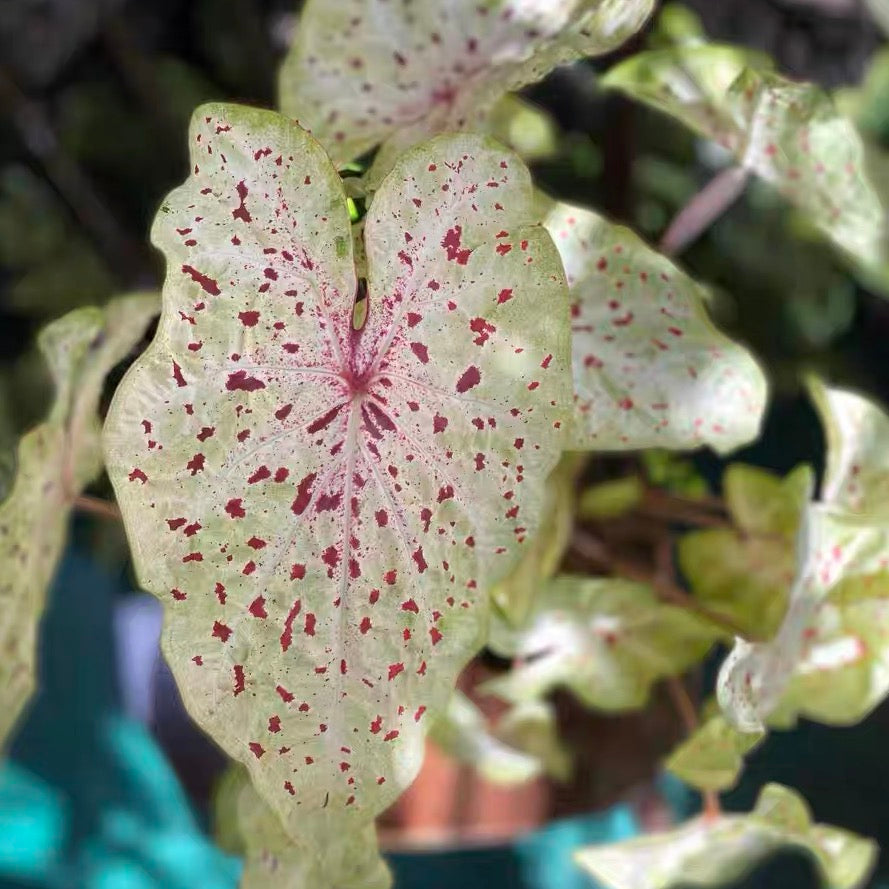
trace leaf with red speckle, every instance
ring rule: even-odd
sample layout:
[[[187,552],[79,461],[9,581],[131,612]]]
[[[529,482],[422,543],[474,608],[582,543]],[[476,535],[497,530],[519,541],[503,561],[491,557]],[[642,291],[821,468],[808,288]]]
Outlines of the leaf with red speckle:
[[[614,50],[641,27],[653,9],[653,0],[493,0],[481,4],[473,0],[420,4],[382,0],[355,0],[334,4],[318,0],[308,0],[296,25],[293,44],[280,72],[280,104],[283,112],[296,118],[320,140],[336,163],[346,162],[393,137],[379,152],[386,161],[375,163],[377,182],[401,151],[438,132],[483,129],[490,110],[503,95],[540,79],[560,64]]]
[[[889,656],[889,646],[884,638],[889,601],[889,527],[821,504],[811,504],[805,513],[800,536],[797,576],[790,594],[787,613],[775,637],[766,642],[753,643],[739,638],[721,667],[717,689],[720,706],[733,724],[742,731],[761,731],[770,717],[778,710],[781,723],[793,720],[798,713],[829,722],[850,722],[862,717],[889,691],[889,677],[883,667],[873,668]],[[865,614],[874,622],[864,635],[852,631],[852,624],[861,624]],[[821,688],[818,696],[802,696],[799,688]]]
[[[857,889],[865,884],[876,861],[877,843],[845,830],[813,822],[811,812],[802,797],[793,790],[777,784],[767,784],[761,791],[753,811],[747,814],[701,815],[672,830],[613,843],[590,846],[574,854],[578,865],[608,889],[669,889],[680,886],[710,887],[738,883],[759,864],[770,858],[782,849],[796,849],[810,856],[822,884],[837,889]]]
[[[853,124],[838,113],[830,97],[814,84],[793,82],[769,71],[734,48],[692,43],[668,49],[639,54],[613,68],[602,82],[683,121],[702,136],[716,141],[734,155],[739,164],[773,186],[831,240],[866,266],[878,268],[889,260],[889,217],[868,174],[864,145]]]
[[[705,312],[706,291],[664,257],[646,246],[631,230],[610,223],[590,211],[564,204],[550,206],[545,223],[561,253],[572,296],[572,348],[576,407],[572,438],[577,449],[618,450],[663,447],[684,449],[707,445],[720,452],[729,451],[757,437],[768,388],[763,373],[749,353],[716,329]]]
[[[377,193],[365,222],[367,321],[355,330],[353,307],[358,287],[346,198],[339,178],[317,141],[281,114],[215,104],[197,110],[190,132],[193,175],[164,202],[152,236],[168,258],[164,311],[155,341],[122,381],[109,413],[105,438],[108,462],[142,583],[166,604],[164,649],[191,715],[234,757],[247,765],[257,788],[296,838],[317,837],[365,824],[395,799],[418,771],[427,724],[445,707],[458,670],[482,642],[488,589],[511,569],[538,528],[548,474],[558,459],[571,402],[567,291],[557,251],[533,214],[530,174],[513,153],[477,136],[442,136],[403,156]],[[202,527],[190,538],[167,524],[180,516]],[[220,294],[211,296],[183,265],[216,282]],[[488,337],[481,345],[472,321],[484,318]],[[258,323],[245,328],[238,314],[257,311]],[[187,468],[198,451],[204,458],[200,473]],[[503,288],[513,289],[513,299],[497,304]],[[211,438],[196,440],[204,426],[216,429]],[[152,423],[151,447],[141,422]],[[177,229],[192,228],[186,244]]]
[[[486,690],[515,703],[536,699],[557,688],[569,688],[586,705],[608,711],[624,711],[645,705],[652,684],[661,678],[680,673],[701,659],[718,638],[712,627],[686,609],[661,603],[649,587],[625,580],[560,576],[545,586],[535,600],[532,613],[525,626],[511,633],[500,631],[497,652],[521,659],[520,665],[485,685]]]
[[[355,831],[340,831],[331,838],[331,848],[322,850],[315,846],[297,845],[285,831],[280,819],[253,787],[246,768],[231,765],[221,778],[214,797],[214,815],[217,840],[226,850],[244,857],[244,868],[239,885],[240,889],[267,889],[272,885],[279,889],[389,889],[392,884],[391,873],[378,853],[374,826],[370,824]]]
[[[4,741],[33,692],[35,677],[36,635],[46,595],[65,542],[68,521],[75,498],[101,470],[98,407],[105,376],[138,342],[159,306],[156,294],[138,294],[111,301],[104,309],[90,307],[76,310],[47,326],[37,339],[57,390],[49,418],[24,436],[18,448],[18,469],[11,492],[0,506],[0,563],[4,567],[0,579],[0,650],[5,654],[0,662],[0,745]]]

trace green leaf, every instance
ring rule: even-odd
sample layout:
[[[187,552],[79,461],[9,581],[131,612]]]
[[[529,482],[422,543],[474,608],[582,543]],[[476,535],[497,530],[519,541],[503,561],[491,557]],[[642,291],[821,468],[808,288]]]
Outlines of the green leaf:
[[[762,644],[736,640],[735,647],[722,666],[718,682],[718,699],[727,717],[741,731],[762,731],[766,719],[777,710],[782,723],[789,718],[786,694],[794,695],[793,685],[798,676],[825,671],[834,671],[857,666],[862,658],[866,659],[864,688],[858,687],[855,697],[841,701],[842,713],[832,718],[829,709],[836,704],[835,696],[819,701],[797,700],[798,712],[814,711],[827,721],[847,721],[849,711],[867,710],[889,690],[889,675],[880,664],[889,654],[880,638],[878,648],[865,650],[857,636],[845,634],[833,607],[842,608],[844,600],[877,601],[886,591],[884,568],[889,558],[889,526],[875,525],[868,519],[842,512],[823,504],[813,504],[806,510],[800,536],[797,576],[790,594],[786,617],[774,638]]]
[[[803,799],[791,789],[775,784],[768,784],[762,790],[754,810],[748,815],[723,815],[713,818],[701,817],[688,822],[676,830],[613,844],[589,847],[576,853],[576,860],[583,869],[612,889],[667,889],[677,885],[716,886],[734,882],[782,848],[797,848],[811,856],[825,885],[835,889],[855,889],[865,882],[875,863],[877,848],[874,842],[838,828],[812,823],[811,815]]]
[[[602,82],[679,119],[705,138],[713,139],[733,154],[740,164],[774,186],[784,197],[806,214],[813,224],[848,253],[870,267],[878,267],[887,260],[887,215],[867,174],[864,146],[854,126],[837,112],[830,97],[815,85],[790,81],[767,70],[760,61],[733,47],[692,44],[637,55],[612,69]]]
[[[190,713],[232,757],[247,764],[256,787],[295,838],[323,848],[341,832],[358,831],[397,797],[419,770],[427,724],[446,707],[456,675],[482,641],[488,589],[512,569],[536,530],[570,402],[567,294],[558,256],[546,232],[534,223],[529,173],[513,153],[477,136],[443,136],[404,155],[377,193],[365,221],[367,317],[360,331],[352,325],[358,284],[346,198],[340,178],[315,139],[282,115],[238,106],[212,105],[197,109],[190,132],[192,176],[168,197],[154,223],[153,240],[167,256],[164,311],[156,339],[119,386],[106,423],[106,454],[141,580],[166,606],[164,650]]]
[[[557,123],[545,109],[517,95],[509,93],[502,97],[491,110],[486,129],[497,139],[512,148],[527,163],[539,162],[552,159],[559,153],[559,132]]]
[[[883,409],[864,397],[852,392],[827,386],[813,378],[808,381],[809,391],[820,417],[827,441],[827,455],[822,495],[825,501],[857,513],[865,513],[882,521],[889,520],[889,418]]]
[[[491,597],[500,614],[513,626],[520,625],[527,620],[535,596],[548,579],[559,569],[573,529],[577,479],[584,463],[583,458],[576,454],[565,454],[547,481],[540,528],[525,548],[523,557],[510,574],[491,589]]]
[[[715,715],[702,724],[694,733],[674,751],[665,763],[667,769],[691,786],[703,791],[724,791],[733,788],[736,784],[743,766],[744,756],[763,741],[764,733],[742,733],[733,728],[722,715]]]
[[[875,19],[888,37],[889,35],[889,0],[865,0],[865,4]]]
[[[434,724],[430,732],[430,739],[444,752],[455,759],[474,767],[484,779],[496,784],[511,785],[525,783],[541,774],[544,765],[535,757],[511,747],[496,737],[489,729],[486,718],[479,708],[462,692],[455,691],[445,712]]]
[[[572,344],[576,410],[572,445],[578,449],[620,450],[662,447],[685,449],[708,445],[722,454],[757,437],[766,398],[766,380],[750,353],[715,329],[705,310],[706,292],[664,257],[647,247],[631,230],[610,223],[590,211],[564,204],[551,205],[545,222],[561,254],[572,295]]]
[[[394,4],[379,0],[352,0],[338,4],[308,0],[296,26],[293,44],[280,71],[280,108],[311,130],[337,163],[349,161],[395,135],[397,148],[382,147],[387,160],[377,168],[387,170],[399,152],[437,132],[481,129],[488,112],[503,95],[540,79],[560,64],[614,50],[641,27],[653,9],[653,0],[536,0],[517,6],[505,0],[461,0],[446,4]]]
[[[681,673],[704,656],[718,636],[712,627],[692,613],[678,607],[661,603],[649,587],[624,580],[561,576],[550,582],[535,599],[533,611],[526,626],[498,640],[498,651],[509,651],[519,664],[505,674],[485,684],[485,690],[512,702],[534,700],[557,688],[569,688],[585,705],[608,711],[624,711],[645,705],[652,684],[661,678]]]
[[[287,833],[278,816],[263,800],[252,784],[246,768],[233,764],[222,777],[214,799],[215,827],[218,841],[228,850],[244,856],[244,870],[239,885],[240,889],[267,889],[270,885],[287,889],[390,889],[392,878],[387,866],[378,853],[374,825],[370,824],[353,831],[341,831],[330,836],[329,845],[323,848],[307,844],[297,844]]]
[[[539,760],[545,774],[558,781],[566,782],[570,778],[573,768],[571,753],[560,737],[556,711],[549,701],[528,701],[516,704],[500,717],[495,728],[495,736],[504,743]]]
[[[581,519],[592,520],[600,520],[619,517],[635,509],[642,501],[645,491],[644,483],[639,477],[634,475],[602,482],[587,488],[582,493],[578,503],[578,514]]]
[[[712,609],[728,616],[751,636],[768,639],[776,632],[784,616],[796,566],[795,542],[802,512],[811,495],[813,480],[810,468],[802,465],[783,479],[756,467],[733,463],[724,474],[723,485],[728,506],[737,530],[718,528],[689,532],[680,539],[678,547],[679,565],[697,599]]]
[[[50,370],[57,391],[48,419],[25,435],[18,446],[17,473],[8,497],[0,505],[0,612],[3,616],[0,632],[0,745],[6,738],[34,690],[35,677],[36,635],[48,588],[64,545],[70,512],[77,494],[102,470],[97,410],[105,376],[138,342],[158,308],[155,294],[138,294],[114,300],[103,310],[91,307],[77,310],[50,324],[39,336],[39,345]]]

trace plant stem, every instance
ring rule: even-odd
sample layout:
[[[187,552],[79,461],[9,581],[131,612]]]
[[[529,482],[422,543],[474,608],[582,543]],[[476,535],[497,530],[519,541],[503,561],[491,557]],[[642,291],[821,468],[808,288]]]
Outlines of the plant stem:
[[[119,508],[115,503],[108,501],[90,495],[82,494],[75,498],[74,503],[74,508],[82,512],[87,513],[106,519],[121,522],[122,518]]]
[[[734,166],[720,172],[689,200],[673,219],[662,237],[660,244],[661,251],[667,255],[677,255],[696,239],[721,215],[734,203],[743,191],[749,178],[750,172],[742,167]]]
[[[682,679],[676,676],[671,676],[666,681],[666,688],[676,710],[682,721],[688,736],[692,735],[697,730],[699,722],[695,706]],[[714,790],[702,791],[703,811],[705,820],[711,820],[721,816],[721,808],[718,795]]]
[[[704,527],[716,527],[729,528],[733,527],[731,521],[727,518],[725,504],[717,498],[709,498],[701,501],[672,494],[661,489],[647,488],[637,511],[650,517],[666,519],[686,524]]]

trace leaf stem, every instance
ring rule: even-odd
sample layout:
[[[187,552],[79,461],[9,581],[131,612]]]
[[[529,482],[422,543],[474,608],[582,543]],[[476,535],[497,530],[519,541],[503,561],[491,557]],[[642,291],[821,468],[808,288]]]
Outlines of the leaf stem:
[[[673,219],[661,239],[660,250],[665,254],[671,256],[679,254],[695,240],[720,216],[733,204],[742,193],[751,173],[743,167],[734,166],[721,171],[708,182],[700,191],[695,194]]]
[[[74,507],[79,511],[97,516],[107,520],[122,521],[122,517],[118,506],[114,503],[100,498],[85,494],[80,494],[74,500]]]

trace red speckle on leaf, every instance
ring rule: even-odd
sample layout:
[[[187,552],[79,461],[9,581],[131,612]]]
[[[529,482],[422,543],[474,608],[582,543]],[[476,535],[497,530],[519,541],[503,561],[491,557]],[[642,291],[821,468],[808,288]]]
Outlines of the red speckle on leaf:
[[[243,665],[238,665],[233,666],[234,686],[233,695],[236,696],[245,690],[245,677]]]
[[[504,288],[499,292],[497,301],[499,305],[509,300],[513,297],[513,288]]]
[[[386,741],[390,741],[396,739],[399,735],[399,730],[393,730],[386,733],[383,740]]]
[[[202,273],[190,265],[182,264],[181,271],[189,276],[195,282],[199,284],[203,291],[211,295],[220,295],[220,290],[217,281]]]
[[[401,604],[401,610],[415,613],[419,613],[419,608],[417,604],[412,597]]]
[[[139,468],[135,466],[128,475],[128,480],[132,482],[137,480],[144,484],[148,481],[147,475]]]
[[[313,636],[315,635],[316,617],[314,613],[306,613],[304,621],[304,631],[305,635]]]
[[[248,746],[250,750],[254,755],[258,760],[264,755],[265,751],[262,745],[257,742],[249,742]]]
[[[203,442],[214,435],[215,431],[215,427],[210,427],[204,426],[201,430],[196,436],[197,440]]]
[[[245,203],[246,198],[248,194],[248,189],[243,179],[237,184],[236,188],[240,203],[238,207],[232,211],[232,217],[248,223],[252,221],[251,215],[247,209]]]
[[[247,327],[254,327],[258,322],[260,315],[259,311],[242,311],[238,313],[238,317],[242,324]]]
[[[255,377],[249,376],[246,371],[242,370],[229,374],[226,384],[226,388],[230,391],[254,391],[265,388],[265,383]]]
[[[268,617],[268,616],[265,606],[265,599],[263,596],[259,596],[253,600],[248,609],[253,616],[257,618],[264,619]]]
[[[201,453],[197,453],[187,463],[186,468],[190,470],[192,477],[198,472],[204,470],[205,456]]]
[[[282,407],[275,411],[275,415],[278,420],[284,420],[290,413],[292,409],[292,403],[289,403],[282,406]]]
[[[214,591],[219,602],[224,605],[226,601],[226,593],[224,585],[222,583],[216,582]]]
[[[188,596],[183,592],[176,588],[171,589],[171,594],[174,600],[181,601],[185,600]]]
[[[372,627],[371,619],[368,616],[363,617],[359,626],[359,629],[362,634],[366,634]]]
[[[233,498],[226,503],[225,511],[232,519],[244,518],[246,514],[245,510],[242,507],[242,498]]]
[[[283,652],[286,652],[292,643],[292,626],[295,619],[299,614],[301,609],[301,599],[296,599],[290,609],[284,623],[284,629],[280,637],[280,644]]]
[[[172,364],[172,376],[178,387],[185,387],[187,383],[177,362],[173,361]]]
[[[383,527],[388,524],[388,517],[387,513],[385,509],[380,509],[375,512],[375,516],[378,526]]]
[[[280,732],[281,728],[281,721],[279,716],[275,715],[270,717],[268,723],[268,731],[271,733],[276,733]]]
[[[269,478],[271,477],[271,473],[267,466],[261,465],[249,476],[247,480],[249,484],[254,484]]]
[[[217,620],[214,622],[212,630],[212,636],[220,639],[224,643],[228,641],[233,631],[226,625]]]
[[[442,247],[446,249],[447,260],[454,261],[461,265],[466,265],[470,255],[471,251],[467,249],[461,249],[462,227],[457,225],[447,231],[441,243]]]
[[[292,702],[295,696],[287,690],[281,685],[276,685],[276,691],[281,698],[283,702],[288,703]]]
[[[301,515],[308,506],[311,500],[311,487],[317,477],[315,473],[310,473],[299,482],[297,489],[297,495],[292,504],[291,508],[295,515]]]
[[[412,553],[412,557],[417,566],[418,573],[422,573],[426,570],[428,566],[424,557],[422,547],[418,547],[418,549]]]
[[[411,342],[410,347],[415,356],[424,364],[429,363],[428,351],[427,346],[418,342]]]
[[[474,365],[467,368],[456,383],[456,390],[461,393],[465,392],[477,385],[481,381],[481,376],[478,368]]]
[[[448,419],[437,413],[433,417],[433,434],[442,432],[448,427]]]
[[[290,576],[292,580],[299,580],[304,578],[306,573],[306,568],[304,564],[296,564],[292,565],[291,570]]]
[[[381,715],[377,715],[375,719],[370,723],[370,732],[374,734],[378,734],[381,730],[383,720]]]
[[[345,405],[341,404],[330,409],[323,415],[311,423],[307,428],[308,433],[313,434],[329,426]]]
[[[398,663],[390,664],[388,668],[388,678],[390,681],[394,679],[399,674],[404,671],[404,664],[400,662]]]

